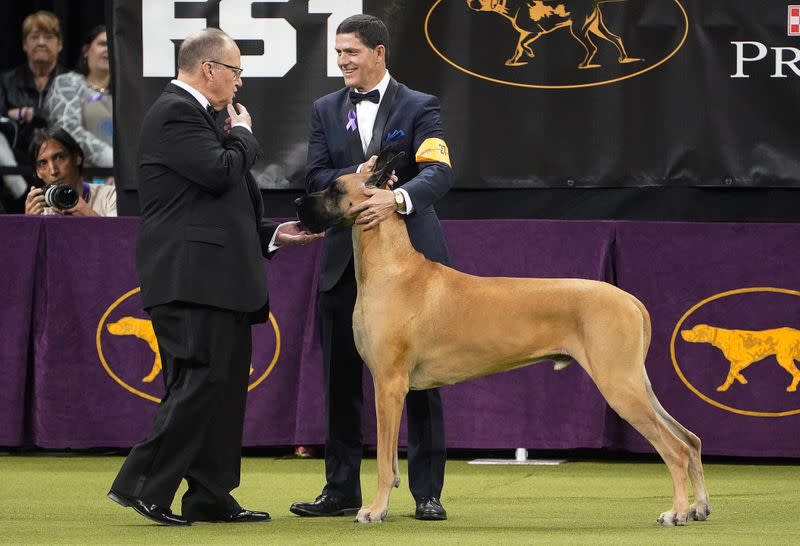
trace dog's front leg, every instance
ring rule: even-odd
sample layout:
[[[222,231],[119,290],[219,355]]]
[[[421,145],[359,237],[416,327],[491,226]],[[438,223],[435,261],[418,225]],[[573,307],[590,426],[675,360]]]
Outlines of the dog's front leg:
[[[396,474],[396,462],[398,438],[403,405],[408,389],[408,376],[401,373],[394,373],[390,376],[382,375],[379,368],[373,370],[374,380],[377,423],[377,466],[378,472],[377,489],[374,499],[370,505],[362,507],[357,516],[356,523],[380,523],[386,517],[391,489],[396,483],[399,478]]]
[[[516,45],[514,54],[505,63],[506,66],[524,66],[528,62],[520,60],[526,51],[526,45],[525,43],[531,32],[523,31],[518,31],[520,32],[517,44]],[[533,52],[528,48],[530,52],[530,56],[533,57]]]

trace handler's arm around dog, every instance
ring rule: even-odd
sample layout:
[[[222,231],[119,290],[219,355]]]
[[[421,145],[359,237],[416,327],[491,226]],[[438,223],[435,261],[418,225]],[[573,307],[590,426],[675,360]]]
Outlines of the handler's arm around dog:
[[[452,186],[450,160],[440,121],[438,98],[413,90],[394,80],[387,71],[388,30],[378,18],[368,15],[355,15],[340,23],[336,33],[336,51],[346,87],[317,100],[313,106],[305,188],[311,193],[328,188],[340,175],[371,170],[378,152],[387,148],[406,154],[395,170],[395,190],[372,188],[364,190],[371,197],[354,211],[359,213],[358,223],[370,230],[392,214],[403,214],[413,246],[431,260],[447,264],[449,257],[441,226],[433,206]],[[294,503],[289,510],[301,516],[326,516],[355,515],[361,505],[360,467],[362,454],[361,412],[363,363],[353,341],[352,318],[356,295],[350,226],[328,229],[321,266],[318,301],[326,394],[326,443],[325,450],[326,484],[316,501]],[[409,480],[410,489],[416,501],[415,518],[427,520],[446,520],[446,512],[440,502],[446,457],[441,397],[437,389],[410,392],[407,396]],[[411,303],[417,295],[407,294]]]

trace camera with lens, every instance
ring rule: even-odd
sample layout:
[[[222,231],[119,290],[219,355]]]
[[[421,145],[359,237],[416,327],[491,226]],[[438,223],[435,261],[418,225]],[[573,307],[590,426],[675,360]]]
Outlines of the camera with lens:
[[[71,186],[63,184],[53,184],[46,187],[43,193],[45,204],[50,207],[62,210],[69,209],[77,205],[79,198],[78,192]]]

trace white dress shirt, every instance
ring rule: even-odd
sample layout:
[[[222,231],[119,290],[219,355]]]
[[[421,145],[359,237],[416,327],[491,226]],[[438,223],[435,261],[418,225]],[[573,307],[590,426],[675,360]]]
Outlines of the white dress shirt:
[[[378,90],[380,94],[378,103],[376,104],[367,100],[362,100],[355,105],[357,120],[357,124],[363,151],[365,155],[371,141],[374,126],[380,105],[383,100],[391,78],[390,74],[387,70],[385,75],[375,87],[363,92],[369,92],[373,90]],[[397,211],[402,214],[410,214],[413,209],[413,206],[408,192],[402,188],[397,189],[403,194],[405,201],[405,211]],[[358,166],[357,172],[361,171],[361,165]]]

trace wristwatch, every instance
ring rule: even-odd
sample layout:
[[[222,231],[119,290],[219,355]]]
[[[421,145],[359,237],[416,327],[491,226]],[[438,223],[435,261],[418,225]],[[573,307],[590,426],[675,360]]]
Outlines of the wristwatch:
[[[399,189],[393,190],[396,207],[396,211],[401,211],[405,210],[405,198],[403,194]]]

